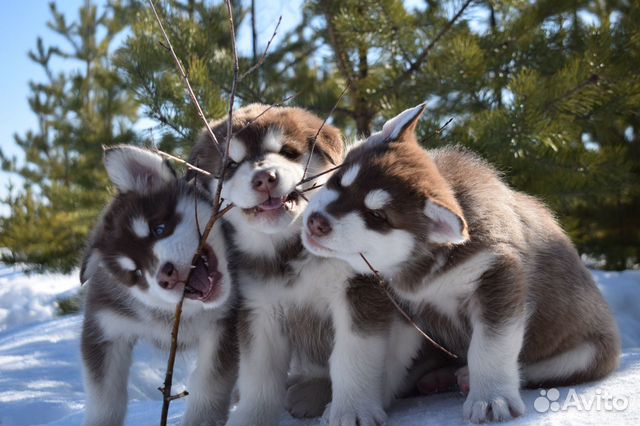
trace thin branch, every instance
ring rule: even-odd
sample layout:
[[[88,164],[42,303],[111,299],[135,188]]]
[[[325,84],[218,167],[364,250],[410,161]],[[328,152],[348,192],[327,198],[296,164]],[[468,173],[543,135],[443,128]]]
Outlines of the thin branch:
[[[161,426],[166,426],[170,402],[172,401],[171,389],[176,355],[178,344],[178,335],[180,322],[182,313],[182,309],[185,296],[185,292],[183,290],[179,301],[176,306],[174,316],[174,321],[171,333],[171,339],[170,354],[168,360],[163,387],[159,388],[163,395],[163,403],[161,417]],[[194,260],[192,264],[195,264],[195,257]],[[190,270],[189,277],[191,274]]]
[[[359,253],[360,256],[374,275],[380,287],[394,306],[405,319],[428,341],[434,346],[452,358],[457,359],[457,355],[449,351],[439,344],[419,327],[411,317],[400,305],[390,291],[387,284],[381,274],[376,270],[362,253]]]
[[[236,44],[236,39],[231,0],[225,0],[225,2],[229,16],[229,20],[231,39],[231,46],[233,61],[233,77],[229,102],[228,116],[226,133],[225,148],[220,171],[219,169],[218,176],[219,176],[216,190],[214,198],[214,211],[219,211],[221,206],[221,195],[223,187],[224,177],[228,162],[233,120],[233,111],[235,99],[235,95],[238,81],[239,72],[239,68]]]
[[[252,46],[253,60],[256,61],[257,57],[257,40],[256,17],[256,9],[255,0],[251,0],[251,6],[250,4],[251,14],[251,18],[252,40]]]
[[[325,16],[326,26],[328,36],[330,43],[333,47],[337,61],[337,65],[343,75],[343,77],[351,81],[356,77],[352,74],[353,68],[347,53],[343,49],[336,30],[333,23],[330,9],[334,6],[333,2],[325,0],[319,3],[324,7],[323,12]]]
[[[415,61],[410,64],[409,68],[404,71],[394,82],[392,86],[394,88],[399,87],[402,82],[407,80],[411,75],[419,69],[427,58],[431,51],[440,39],[451,29],[454,24],[460,17],[473,0],[467,0],[458,11],[437,34],[418,56]]]
[[[453,121],[454,117],[450,117],[443,125],[430,134],[427,138],[427,139],[431,139],[432,137],[440,135],[445,128]]]
[[[156,148],[154,151],[159,155],[165,158],[170,159],[186,166],[188,169],[193,170],[207,176],[211,176],[211,173],[192,164],[178,157],[160,150]]]
[[[346,93],[351,85],[351,81],[348,81],[347,84],[339,96],[336,102],[332,108],[329,113],[325,118],[316,133],[313,140],[312,145],[309,156],[307,159],[303,174],[302,181],[305,179],[311,159],[314,153],[315,148],[317,143],[317,139],[320,133],[327,121],[331,116]]]
[[[250,68],[241,75],[238,80],[241,81],[250,74],[261,66],[265,59],[271,44],[277,34],[278,29],[282,20],[282,16],[280,16],[277,23],[273,33],[267,44],[265,49],[262,55],[258,61]],[[255,44],[255,38],[254,41]],[[254,48],[255,50],[255,45]]]
[[[550,107],[555,105],[561,102],[567,101],[587,86],[592,85],[598,84],[600,81],[600,76],[596,74],[591,74],[588,78],[572,89],[571,89],[559,97],[550,101],[547,105]]]
[[[185,390],[177,394],[169,397],[171,401],[179,399],[185,397],[189,395],[189,392]]]
[[[298,186],[303,185],[303,184],[316,179],[324,175],[332,172],[342,167],[342,163],[315,175],[306,178],[300,181],[297,185]]]
[[[276,104],[271,104],[263,111],[255,117],[249,121],[242,127],[235,131],[231,136],[233,137],[235,136],[254,123],[261,117],[273,108],[282,106],[302,93],[300,92],[293,93],[294,94],[284,98],[280,103]]]
[[[153,0],[148,0],[157,21],[170,53],[181,75],[184,84],[193,102],[197,109],[198,114],[205,124],[206,128],[215,144],[216,148],[221,155],[222,153],[222,149],[202,109],[188,78],[187,73],[176,53],[169,37],[165,30],[163,23],[157,11]]]
[[[300,190],[297,191],[298,195],[300,195],[306,192],[308,192],[324,186],[324,184],[314,184],[314,185],[306,189]]]
[[[230,204],[221,210],[222,199],[221,195],[223,184],[223,176],[228,160],[229,143],[231,134],[233,107],[239,71],[232,9],[230,0],[226,0],[227,8],[229,13],[230,29],[234,62],[234,73],[229,105],[229,114],[227,126],[227,136],[221,170],[219,170],[219,179],[213,204],[211,217],[206,225],[191,263],[192,267],[185,282],[189,283],[197,261],[200,257],[209,235],[215,223],[235,205]],[[185,293],[183,292],[180,299],[176,306],[171,336],[171,344],[164,384],[161,390],[163,394],[163,402],[160,425],[166,426],[170,403],[174,400],[185,396],[189,393],[185,391],[177,395],[171,395],[171,390],[175,361],[178,345],[178,335]],[[203,121],[217,150],[222,154],[222,149],[206,118],[188,79],[187,75],[178,58],[155,7],[153,0],[148,0],[153,11],[171,54],[181,75],[192,100],[196,106],[200,117]]]

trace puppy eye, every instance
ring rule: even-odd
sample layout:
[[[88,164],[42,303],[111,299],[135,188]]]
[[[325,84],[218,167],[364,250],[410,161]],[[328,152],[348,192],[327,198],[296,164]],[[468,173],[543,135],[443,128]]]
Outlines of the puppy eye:
[[[300,153],[289,147],[285,146],[281,148],[280,153],[280,154],[289,159],[293,160],[297,159],[300,155]]]
[[[227,170],[232,170],[236,169],[239,165],[239,163],[232,160],[229,160],[227,164]]]
[[[141,269],[137,269],[132,272],[134,281],[137,281],[143,277],[143,273]]]
[[[162,236],[165,232],[166,231],[166,227],[164,224],[160,224],[154,227],[153,227],[152,231],[154,235],[154,236],[158,237]]]
[[[369,210],[368,213],[374,218],[381,221],[386,221],[387,219],[386,215],[383,210]]]

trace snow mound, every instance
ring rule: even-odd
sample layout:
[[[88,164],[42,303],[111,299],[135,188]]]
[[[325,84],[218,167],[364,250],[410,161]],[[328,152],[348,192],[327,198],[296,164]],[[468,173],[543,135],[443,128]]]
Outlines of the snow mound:
[[[11,328],[54,318],[56,311],[55,301],[60,298],[69,297],[79,290],[80,286],[77,274],[41,274],[25,275],[19,268],[2,266],[0,263],[0,332]]]
[[[23,277],[20,273],[8,279],[0,274],[0,309],[5,313],[0,325],[0,364],[0,425],[34,425],[38,424],[77,425],[82,423],[84,398],[80,365],[79,336],[82,319],[80,315],[53,319],[53,304],[58,295],[77,290],[77,277],[56,275]],[[640,397],[637,391],[640,378],[640,271],[627,271],[620,273],[595,271],[594,275],[619,324],[623,340],[623,354],[620,368],[604,380],[571,388],[524,390],[522,394],[527,410],[525,416],[504,424],[576,425],[594,425],[609,424],[632,425],[640,424]],[[141,343],[136,349],[129,382],[129,406],[126,425],[158,425],[161,406],[161,396],[157,388],[162,382],[167,355]],[[462,416],[463,397],[456,393],[444,393],[432,396],[397,401],[389,411],[388,425],[450,425],[464,423]],[[194,358],[190,355],[178,357],[174,390],[181,391]],[[170,423],[179,424],[185,405],[184,399],[171,404]],[[301,422],[283,414],[282,425],[319,424],[319,418]],[[24,294],[18,288],[25,286]],[[46,320],[38,324],[26,324]]]

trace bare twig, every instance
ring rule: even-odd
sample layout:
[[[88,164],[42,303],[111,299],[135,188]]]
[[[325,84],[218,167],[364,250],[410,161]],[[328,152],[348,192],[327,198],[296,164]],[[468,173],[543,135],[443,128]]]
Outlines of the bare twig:
[[[379,286],[384,292],[387,297],[399,312],[422,336],[434,346],[452,358],[457,359],[457,355],[449,351],[439,344],[419,327],[411,317],[400,305],[390,291],[387,284],[381,274],[376,270],[362,253],[358,253],[361,257],[373,274],[377,281]]]
[[[396,88],[404,81],[420,68],[436,44],[452,27],[471,3],[474,0],[466,0],[465,2],[458,11],[438,33],[411,64],[393,83],[392,87]]]
[[[228,161],[229,142],[231,134],[233,107],[239,71],[235,40],[235,33],[232,8],[229,0],[225,1],[229,14],[230,29],[234,62],[234,71],[233,80],[229,103],[229,111],[227,129],[226,148],[223,153],[220,145],[207,120],[188,79],[186,72],[177,56],[152,0],[148,0],[164,37],[168,48],[182,77],[188,92],[198,111],[216,148],[224,156],[219,174],[219,179],[214,199],[211,217],[206,225],[191,263],[192,267],[186,281],[188,283],[195,268],[195,264],[200,257],[209,235],[216,221],[232,208],[232,203],[221,209],[222,200],[221,196],[223,185],[223,177]],[[171,395],[172,380],[178,344],[178,335],[182,312],[182,308],[185,296],[183,292],[179,301],[176,306],[171,336],[171,344],[164,384],[160,389],[163,394],[163,402],[160,426],[166,426],[170,403],[174,400],[185,396],[189,393],[184,391],[177,395]],[[183,162],[192,169],[200,171],[199,167]],[[184,161],[174,156],[170,156],[177,161]]]
[[[233,120],[233,111],[235,99],[235,95],[238,81],[239,72],[239,68],[236,44],[236,40],[234,23],[232,6],[230,0],[225,0],[225,2],[229,16],[229,20],[231,40],[231,47],[233,59],[233,77],[231,91],[229,101],[228,116],[226,134],[225,147],[221,167],[218,173],[218,181],[214,199],[214,211],[219,212],[221,205],[221,195],[223,187],[224,177],[228,162]]]
[[[298,186],[303,185],[303,184],[316,179],[324,175],[332,172],[342,167],[342,163],[315,175],[306,178],[301,180],[297,185]]]
[[[240,76],[238,80],[241,81],[246,77],[257,69],[261,66],[265,59],[271,44],[277,34],[278,29],[282,20],[282,16],[280,16],[277,23],[273,33],[267,44],[265,49],[262,55],[257,62]],[[255,39],[254,42],[255,44]],[[254,48],[255,50],[255,45]]]
[[[279,103],[270,105],[263,111],[255,117],[249,121],[242,127],[235,131],[231,136],[233,137],[235,136],[254,123],[261,117],[273,108],[282,106],[299,95],[302,92],[297,92],[285,98]]]
[[[215,143],[216,148],[221,155],[222,153],[222,149],[202,109],[188,78],[187,73],[176,53],[169,37],[165,30],[163,23],[157,11],[153,0],[148,0],[164,38],[168,49],[179,71],[186,88],[197,110],[200,117],[205,123],[206,128],[212,139]]]
[[[185,293],[183,292],[179,301],[176,306],[174,316],[174,321],[171,334],[171,339],[170,354],[168,360],[163,387],[159,388],[163,395],[163,403],[161,417],[161,426],[166,426],[167,422],[169,407],[170,402],[175,399],[171,394],[171,389],[176,355],[178,343],[178,335],[183,303],[184,301]]]
[[[309,156],[307,159],[304,170],[302,180],[304,180],[306,176],[310,162],[314,152],[317,143],[317,139],[320,133],[327,121],[331,116],[346,93],[351,85],[351,81],[348,81],[347,84],[339,96],[336,102],[332,108],[329,113],[325,118],[316,133],[313,140]]]
[[[317,184],[317,183],[312,186],[308,188],[301,190],[299,190],[297,191],[298,195],[302,195],[303,193],[311,191],[319,188],[325,185],[323,184]]]
[[[429,139],[435,136],[436,136],[440,135],[445,128],[452,122],[454,118],[452,117],[450,117],[444,124],[429,135],[427,139]]]
[[[158,149],[153,150],[159,155],[168,159],[170,159],[184,165],[189,169],[197,172],[207,176],[211,176],[211,173],[192,164],[178,157],[160,150]]]

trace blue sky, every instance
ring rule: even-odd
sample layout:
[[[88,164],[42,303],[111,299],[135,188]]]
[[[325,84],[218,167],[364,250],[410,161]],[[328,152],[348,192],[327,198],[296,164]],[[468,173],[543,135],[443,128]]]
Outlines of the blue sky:
[[[27,52],[35,46],[37,36],[41,34],[46,42],[57,42],[56,36],[45,27],[49,16],[48,2],[44,0],[3,1],[0,17],[0,50],[4,65],[0,69],[0,146],[7,155],[20,155],[19,149],[15,146],[13,136],[16,132],[20,134],[35,126],[36,120],[29,107],[27,99],[29,92],[28,81],[41,79],[43,75],[38,66],[29,61]],[[83,0],[65,0],[59,2],[58,8],[66,13],[75,12]],[[4,195],[9,176],[0,172],[0,195]]]
[[[35,47],[37,37],[42,36],[46,45],[58,43],[60,38],[46,27],[50,14],[47,0],[3,0],[0,15],[0,51],[4,64],[0,69],[0,146],[6,155],[15,155],[22,159],[20,150],[14,143],[14,133],[23,134],[30,128],[35,128],[37,122],[29,107],[27,97],[30,93],[28,81],[38,81],[45,78],[39,67],[28,59],[27,52]],[[258,18],[258,40],[264,45],[271,35],[279,15],[284,17],[278,33],[279,37],[298,22],[302,0],[285,1],[257,0],[257,4],[260,11]],[[55,2],[59,10],[65,13],[69,19],[76,17],[79,8],[85,0],[60,0]],[[249,23],[248,18],[244,26],[239,29],[238,49],[244,51],[250,51],[250,32],[247,27]],[[6,185],[10,179],[17,183],[16,178],[0,171],[0,198],[6,194]],[[0,205],[0,214],[6,214],[6,209]],[[269,7],[260,7],[262,2]]]

